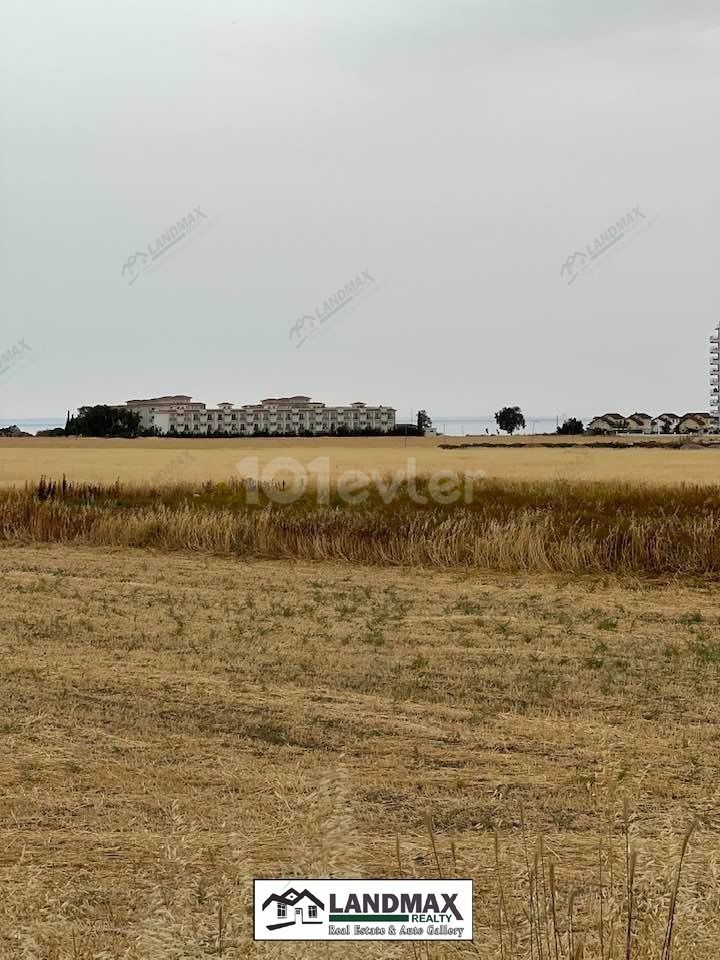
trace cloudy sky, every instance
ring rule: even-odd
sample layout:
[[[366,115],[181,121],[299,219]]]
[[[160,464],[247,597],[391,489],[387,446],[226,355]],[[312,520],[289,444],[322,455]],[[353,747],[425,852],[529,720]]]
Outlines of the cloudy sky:
[[[75,406],[181,391],[212,404],[302,392],[327,402],[367,401],[394,404],[401,415],[425,406],[435,415],[486,415],[507,402],[536,414],[707,409],[708,337],[720,318],[718,252],[720,194],[720,8],[709,0],[382,0],[207,0],[4,1],[0,24],[2,355],[22,341],[21,358],[0,379],[0,417],[60,416]],[[199,208],[197,228],[155,260],[161,236]],[[595,259],[596,240],[625,218],[627,233]],[[325,321],[326,302],[343,287],[353,299]]]

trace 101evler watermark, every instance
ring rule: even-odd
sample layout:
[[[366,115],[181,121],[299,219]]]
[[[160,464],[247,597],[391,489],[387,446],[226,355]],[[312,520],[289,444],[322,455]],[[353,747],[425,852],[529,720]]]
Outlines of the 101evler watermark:
[[[375,470],[368,472],[357,469],[343,470],[333,465],[329,456],[317,457],[307,463],[288,456],[275,457],[263,464],[258,456],[251,456],[239,461],[235,465],[245,491],[245,502],[252,506],[262,504],[261,491],[267,500],[277,504],[292,504],[311,491],[320,507],[329,505],[332,493],[348,505],[360,505],[376,494],[386,505],[394,502],[401,493],[420,505],[425,505],[432,501],[444,506],[461,501],[468,504],[474,501],[477,484],[487,476],[485,469],[477,469],[463,473],[447,468],[440,469],[426,476],[419,474],[415,457],[408,457],[405,466],[399,468],[391,475]]]
[[[301,940],[346,941],[405,940],[445,941],[472,940],[472,879],[420,880],[412,879],[336,879],[255,879],[254,884],[253,922],[255,940]]]
[[[639,206],[635,206],[581,248],[569,255],[561,265],[560,276],[570,286],[578,277],[594,268],[600,259],[608,252],[628,243],[630,239],[645,231],[657,218],[649,219]]]

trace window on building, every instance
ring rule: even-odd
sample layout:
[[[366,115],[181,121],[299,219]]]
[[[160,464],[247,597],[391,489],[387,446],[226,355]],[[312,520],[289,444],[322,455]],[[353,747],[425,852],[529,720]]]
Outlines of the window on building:
[[[286,905],[282,903],[277,903],[277,914],[278,918],[286,918],[286,909],[287,911]]]
[[[317,919],[317,906],[311,904],[308,909],[308,915],[309,919]]]

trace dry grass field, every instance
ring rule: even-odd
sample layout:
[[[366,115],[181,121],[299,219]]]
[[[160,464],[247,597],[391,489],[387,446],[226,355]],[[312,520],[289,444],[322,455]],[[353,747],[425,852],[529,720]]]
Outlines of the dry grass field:
[[[244,458],[258,456],[261,466],[276,456],[290,456],[306,464],[320,457],[330,457],[330,470],[334,477],[349,469],[376,470],[388,474],[407,467],[408,456],[415,459],[419,475],[446,468],[461,471],[484,470],[489,477],[530,480],[566,479],[666,483],[717,483],[720,479],[720,446],[695,449],[691,438],[686,449],[668,449],[668,441],[650,441],[649,448],[627,448],[627,441],[619,440],[615,449],[589,447],[583,438],[487,438],[463,440],[456,438],[393,438],[318,438],[235,440],[110,439],[44,438],[14,439],[0,438],[0,488],[38,481],[41,475],[97,482],[145,482],[224,480],[237,475],[236,464]],[[461,447],[461,443],[492,443],[483,447]],[[557,447],[558,443],[571,442],[571,446]]]
[[[567,912],[572,900],[576,957],[600,958],[599,908],[603,908],[603,957],[626,957],[623,798],[628,800],[630,845],[637,852],[631,956],[659,960],[673,875],[684,829],[696,820],[679,887],[673,956],[677,960],[715,960],[720,954],[720,626],[716,585],[631,579],[370,568],[350,564],[268,561],[51,544],[0,549],[0,643],[2,696],[0,778],[0,956],[5,960],[182,960],[202,957],[337,958],[553,957],[553,935],[541,954],[528,946],[527,879],[542,834],[545,865],[554,872],[561,953],[569,957]],[[249,910],[250,878],[255,875],[396,875],[399,869],[425,877],[437,873],[426,817],[431,817],[440,868],[476,881],[475,944],[436,946],[421,954],[410,944],[338,945],[252,944]],[[499,875],[506,902],[503,944],[498,930]],[[495,863],[494,828],[499,829],[500,872]]]
[[[264,559],[337,560],[383,566],[397,565],[513,572],[603,573],[700,577],[720,577],[720,485],[640,485],[559,480],[526,482],[456,477],[451,501],[438,502],[439,491],[430,480],[362,490],[361,501],[349,502],[342,488],[284,490],[277,486],[244,481],[166,485],[79,484],[65,480],[42,480],[37,485],[0,491],[0,539],[10,543],[47,542],[115,547],[139,547]]]
[[[720,955],[720,613],[715,598],[720,567],[720,450],[528,446],[442,447],[434,440],[82,441],[0,441],[0,685],[0,959],[7,960],[192,960],[214,956],[284,958],[555,960],[714,960]],[[394,876],[401,872],[422,877],[453,874],[475,879],[475,942],[463,944],[255,944],[251,932],[250,893],[253,876]],[[312,487],[291,505],[249,498],[234,465],[249,457],[330,458],[332,480],[349,468],[390,474],[415,457],[420,476],[442,468],[480,472],[468,501],[419,503],[407,485],[386,501],[378,489],[362,504],[348,505],[334,484],[321,504]],[[675,918],[673,949],[664,940],[669,914]],[[678,880],[679,852],[693,828]]]

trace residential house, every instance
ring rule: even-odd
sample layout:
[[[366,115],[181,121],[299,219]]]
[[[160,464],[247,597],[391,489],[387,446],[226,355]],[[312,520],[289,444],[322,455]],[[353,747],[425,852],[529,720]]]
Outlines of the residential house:
[[[626,432],[634,434],[645,434],[651,432],[651,425],[652,419],[647,413],[635,413],[630,415],[627,419],[627,425]]]
[[[593,418],[588,424],[587,429],[587,433],[612,434],[627,430],[627,419],[618,413],[609,413]]]
[[[677,432],[683,434],[699,434],[717,431],[717,421],[715,417],[705,411],[701,413],[688,413],[679,419],[677,426]]]
[[[675,429],[680,419],[675,413],[662,413],[652,419],[651,424],[651,433],[656,434],[670,434],[676,432]]]

